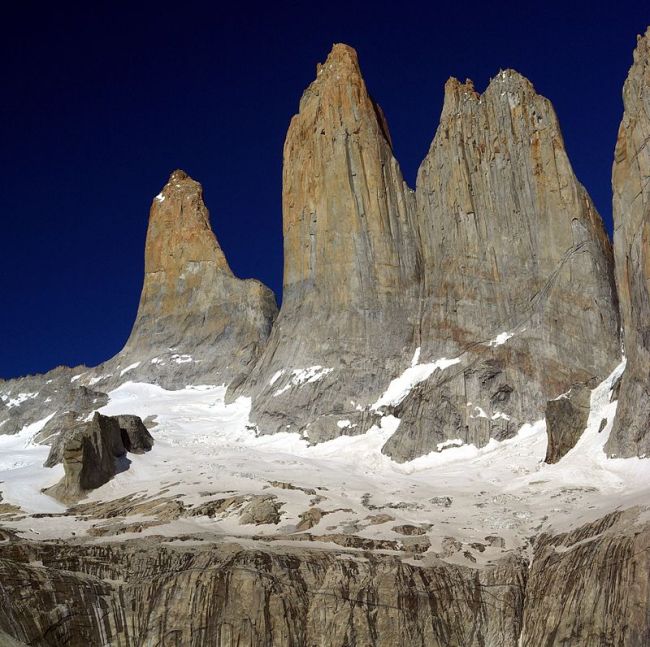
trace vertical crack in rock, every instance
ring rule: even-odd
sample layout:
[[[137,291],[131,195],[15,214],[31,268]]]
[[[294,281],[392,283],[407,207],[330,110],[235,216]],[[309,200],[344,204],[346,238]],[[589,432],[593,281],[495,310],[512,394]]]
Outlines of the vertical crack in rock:
[[[549,101],[536,93],[531,83],[515,71],[501,71],[480,96],[469,81],[448,80],[440,124],[430,149],[418,172],[416,195],[423,263],[421,355],[424,361],[442,357],[460,357],[461,363],[445,372],[436,372],[411,393],[399,407],[400,426],[383,450],[397,460],[408,460],[431,451],[446,440],[455,439],[482,446],[491,438],[502,439],[513,435],[522,424],[542,418],[546,401],[567,390],[572,384],[605,377],[618,362],[618,319],[611,247],[599,216],[585,189],[576,180],[567,156],[555,113]]]
[[[393,377],[409,365],[417,322],[420,281],[420,255],[414,219],[414,194],[406,185],[393,154],[383,114],[367,93],[354,49],[337,43],[324,64],[318,66],[317,77],[301,98],[299,112],[291,121],[284,148],[283,203],[285,260],[283,303],[266,351],[242,390],[254,394],[253,418],[263,433],[281,430],[305,431],[313,442],[341,435],[338,419],[351,420],[350,429],[363,432],[368,416],[361,410],[373,401]],[[299,379],[303,371],[318,372],[307,380]],[[280,370],[280,378],[271,383]]]

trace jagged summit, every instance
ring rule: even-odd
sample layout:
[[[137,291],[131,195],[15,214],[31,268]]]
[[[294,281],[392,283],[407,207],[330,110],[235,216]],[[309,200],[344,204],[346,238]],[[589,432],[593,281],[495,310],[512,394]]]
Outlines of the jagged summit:
[[[153,200],[151,207],[145,252],[145,276],[165,271],[169,280],[176,278],[192,263],[203,262],[213,264],[225,273],[233,275],[211,227],[208,210],[204,203],[202,186],[182,170],[175,170],[162,190]],[[145,288],[148,281],[145,277]]]
[[[201,377],[226,382],[247,373],[265,343],[277,310],[273,293],[256,280],[240,280],[234,276],[211,228],[209,213],[204,201],[202,185],[182,170],[175,170],[159,194],[152,201],[145,250],[145,276],[138,312],[130,337],[117,360],[121,365],[139,363],[132,376],[172,386],[182,386]]]
[[[371,98],[361,74],[355,50],[344,45],[335,45],[326,62],[318,67],[317,77],[302,95],[298,114],[293,117],[285,140],[283,178],[284,282],[282,307],[264,356],[240,392],[256,394],[254,417],[261,430],[307,431],[314,441],[341,435],[340,419],[350,420],[350,427],[360,432],[371,419],[363,409],[391,375],[406,365],[413,340],[419,289],[419,252],[415,223],[413,193],[406,185],[393,154],[384,117]],[[302,375],[310,375],[307,385],[301,382]],[[280,371],[277,382],[272,379]]]

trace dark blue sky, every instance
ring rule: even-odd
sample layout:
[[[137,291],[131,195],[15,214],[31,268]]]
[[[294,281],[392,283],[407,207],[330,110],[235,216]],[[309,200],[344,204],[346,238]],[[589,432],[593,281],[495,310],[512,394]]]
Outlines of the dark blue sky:
[[[175,3],[169,9],[161,2],[135,9],[117,1],[102,9],[88,2],[85,9],[66,9],[66,3],[18,2],[3,10],[0,39],[2,92],[0,104],[1,221],[0,238],[0,376],[5,378],[48,369],[58,364],[97,363],[118,352],[127,337],[136,312],[143,272],[143,252],[149,205],[175,167],[184,169],[203,184],[215,231],[236,275],[258,278],[280,293],[282,280],[281,202],[281,160],[284,135],[302,92],[314,76],[316,63],[324,60],[333,42],[345,42],[357,48],[368,87],[387,115],[398,160],[410,185],[434,135],[441,109],[443,85],[447,77],[472,78],[480,92],[499,68],[513,67],[528,77],[556,106],[573,166],[611,229],[610,173],[616,134],[622,111],[621,91],[637,36],[650,22],[647,2],[526,2],[510,3],[461,1],[453,3],[312,2],[242,3],[227,9],[225,3]]]

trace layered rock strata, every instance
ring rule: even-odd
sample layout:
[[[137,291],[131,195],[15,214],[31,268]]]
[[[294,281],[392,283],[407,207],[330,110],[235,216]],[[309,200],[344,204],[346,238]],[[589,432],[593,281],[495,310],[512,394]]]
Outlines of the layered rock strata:
[[[0,607],[0,629],[22,641],[40,645],[98,645],[167,644],[229,647],[237,645],[291,647],[307,645],[364,645],[386,647],[401,644],[447,647],[451,645],[515,647],[520,630],[526,567],[515,557],[482,571],[441,563],[433,568],[407,564],[396,557],[366,553],[361,559],[354,553],[293,549],[278,551],[228,544],[181,548],[139,541],[112,544],[77,546],[56,544],[0,546],[0,591],[7,602]],[[22,583],[32,582],[27,590]]]
[[[304,432],[313,442],[364,429],[369,418],[365,408],[395,375],[408,366],[417,325],[420,278],[420,254],[414,222],[414,195],[405,183],[394,156],[385,119],[378,105],[371,99],[361,74],[356,52],[348,46],[336,44],[324,64],[318,66],[317,77],[301,98],[299,112],[291,121],[284,148],[283,193],[284,253],[284,286],[282,307],[266,350],[247,383],[238,392],[255,393],[253,418],[262,432],[285,430]],[[337,423],[343,419],[349,421],[346,432]]]
[[[650,456],[650,145],[650,29],[638,40],[633,63],[623,89],[624,114],[617,138],[612,178],[613,192],[614,244],[616,264],[616,276],[622,317],[624,346],[627,363],[621,386],[616,420],[606,449],[610,455],[619,457]]]
[[[439,561],[425,567],[393,555],[349,550],[330,551],[300,548],[244,547],[233,542],[167,546],[156,537],[111,543],[25,542],[12,537],[0,544],[0,631],[19,642],[34,645],[104,645],[161,644],[233,646],[366,645],[376,647],[396,645],[526,647],[541,645],[645,645],[650,640],[648,562],[650,531],[635,510],[617,512],[568,532],[543,534],[534,544],[531,564],[514,554],[477,569]]]

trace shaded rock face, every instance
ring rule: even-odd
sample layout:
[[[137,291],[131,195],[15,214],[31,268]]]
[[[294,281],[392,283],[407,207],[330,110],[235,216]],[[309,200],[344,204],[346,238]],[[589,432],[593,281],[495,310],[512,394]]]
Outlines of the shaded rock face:
[[[138,454],[144,453],[152,449],[154,442],[153,438],[147,429],[140,417],[133,415],[119,415],[114,417],[119,426],[123,444],[127,452]]]
[[[384,450],[398,460],[410,459],[436,448],[436,444],[451,438],[483,446],[490,438],[503,439],[513,434],[523,423],[542,418],[546,401],[567,390],[572,383],[605,377],[619,361],[618,320],[611,247],[594,204],[575,177],[566,154],[557,118],[549,101],[537,94],[529,81],[511,69],[498,74],[480,96],[470,83],[450,79],[445,86],[445,99],[439,128],[418,174],[416,195],[423,264],[422,313],[418,343],[421,347],[421,361],[457,356],[462,362],[446,371],[435,373],[400,405],[400,427]]]
[[[65,503],[72,503],[84,497],[88,491],[97,488],[106,483],[117,473],[128,467],[127,451],[133,451],[134,445],[137,454],[149,450],[153,445],[153,440],[139,418],[135,416],[125,416],[111,417],[96,413],[90,422],[77,424],[66,434],[60,434],[52,447],[45,466],[53,466],[61,458],[65,473],[63,479],[55,485],[45,490],[47,494]]]
[[[650,528],[646,525],[636,526],[630,521],[628,513],[616,512],[600,520],[564,534],[540,536],[536,542],[526,590],[521,647],[531,647],[541,645],[569,645],[577,647],[590,647],[594,645],[618,645],[633,647],[650,644],[650,578]]]
[[[256,280],[240,280],[234,276],[210,226],[209,214],[204,202],[201,185],[182,171],[174,171],[159,195],[154,198],[150,214],[145,253],[145,279],[135,324],[123,351],[104,368],[117,374],[128,368],[128,378],[158,383],[167,387],[181,387],[197,379],[209,379],[216,383],[227,383],[246,374],[261,351],[269,334],[277,309],[273,293]]]
[[[303,94],[298,114],[292,118],[284,147],[283,206],[285,269],[282,307],[265,352],[242,391],[255,394],[252,416],[262,432],[306,430],[312,440],[321,440],[342,434],[337,422],[343,418],[351,421],[347,430],[362,431],[368,417],[358,409],[371,402],[393,376],[408,365],[417,322],[420,275],[420,253],[413,220],[414,194],[406,185],[392,151],[387,126],[379,107],[369,97],[354,49],[336,44],[325,63],[318,66],[316,79]]]
[[[616,263],[616,277],[622,317],[624,346],[627,364],[622,380],[616,418],[606,449],[609,455],[621,457],[650,456],[650,149],[648,142],[650,135],[650,28],[645,35],[639,38],[632,65],[623,89],[624,115],[618,134],[612,178],[613,190],[614,243]]]
[[[519,634],[527,566],[515,557],[481,571],[445,564],[433,567],[412,566],[390,556],[367,554],[360,560],[352,554],[299,550],[278,553],[268,550],[245,549],[237,545],[214,545],[200,549],[178,549],[139,542],[79,547],[62,545],[0,546],[0,591],[7,602],[0,607],[0,629],[31,645],[94,645],[171,644],[200,647],[234,647],[238,645],[292,647],[307,645],[392,647],[399,644],[424,646],[516,647]],[[40,560],[44,567],[33,567],[29,561]]]
[[[556,463],[569,451],[573,448],[586,428],[590,410],[590,402],[591,390],[585,385],[576,385],[568,393],[548,402],[546,408],[545,417],[548,442],[545,463]]]

